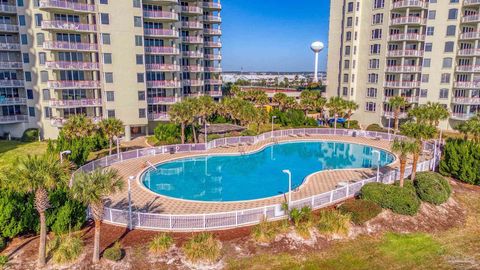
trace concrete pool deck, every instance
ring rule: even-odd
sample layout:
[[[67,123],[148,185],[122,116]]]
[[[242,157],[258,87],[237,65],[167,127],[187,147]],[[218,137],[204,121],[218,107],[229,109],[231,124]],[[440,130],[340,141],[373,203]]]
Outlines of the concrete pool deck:
[[[132,183],[131,188],[132,210],[142,212],[161,214],[202,214],[226,212],[261,207],[285,202],[284,196],[280,196],[252,201],[234,202],[207,202],[187,201],[158,195],[150,191],[140,183],[139,176],[148,167],[147,162],[155,164],[181,158],[217,154],[235,154],[253,152],[262,149],[267,145],[277,142],[300,141],[333,141],[362,144],[390,151],[391,143],[387,141],[368,138],[327,135],[320,136],[292,137],[278,138],[274,140],[266,140],[253,145],[238,146],[225,148],[220,147],[197,153],[164,154],[140,158],[117,163],[111,166],[118,170],[125,182],[126,187],[129,176],[136,176],[136,180]],[[296,191],[292,193],[292,200],[298,200],[333,190],[340,182],[361,180],[376,176],[376,169],[350,169],[348,170],[334,170],[322,171],[311,175],[305,183]],[[106,206],[116,209],[128,209],[128,190],[126,188],[121,192],[107,199]],[[398,167],[398,159],[394,162],[380,170],[385,172]]]

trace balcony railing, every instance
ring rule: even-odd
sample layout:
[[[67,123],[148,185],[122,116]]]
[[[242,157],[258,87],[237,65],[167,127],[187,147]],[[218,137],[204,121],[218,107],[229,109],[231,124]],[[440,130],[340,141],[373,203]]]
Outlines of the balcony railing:
[[[92,4],[78,3],[70,1],[60,0],[40,0],[39,7],[43,8],[65,9],[80,12],[95,12],[95,5]]]
[[[171,80],[158,80],[156,81],[147,81],[146,83],[147,87],[152,87],[169,88],[179,88],[181,87],[181,83],[179,81]]]
[[[23,87],[24,85],[24,81],[22,80],[0,80],[0,87]]]
[[[465,16],[462,18],[462,22],[464,23],[479,22],[480,20],[480,15],[478,14],[474,14],[476,15],[471,15]]]
[[[180,71],[180,67],[179,65],[171,64],[146,64],[146,70],[150,70],[172,72],[178,72]]]
[[[206,67],[204,68],[205,72],[209,72],[216,73],[222,72],[222,68],[218,67]]]
[[[418,103],[419,101],[419,96],[401,96],[409,103]],[[394,97],[396,96],[385,96],[384,98],[384,102],[388,102]]]
[[[470,49],[465,49],[459,50],[458,55],[463,56],[480,56],[480,49],[477,49],[474,48]]]
[[[183,72],[203,72],[204,70],[205,69],[201,66],[183,66],[182,69]]]
[[[391,50],[393,51],[388,51],[387,56],[390,57],[423,57],[424,53],[424,51],[422,50]]]
[[[0,62],[0,69],[22,69],[23,67],[23,63],[19,61],[20,62]]]
[[[386,69],[387,72],[401,72],[410,73],[421,72],[422,70],[422,66],[387,66]]]
[[[467,32],[460,34],[460,39],[479,39],[480,37],[480,32]]]
[[[194,87],[198,86],[202,86],[204,85],[204,81],[202,80],[183,80],[183,85],[186,86],[190,86]]]
[[[54,127],[63,127],[68,120],[68,118],[56,117],[58,118],[54,118],[50,119],[51,125]],[[97,124],[102,121],[102,117],[96,117],[98,116],[93,117],[91,116],[87,116],[88,118],[92,119],[93,123],[96,124]]]
[[[202,44],[204,41],[202,37],[196,36],[189,36],[185,37],[182,37],[182,42],[185,43]]]
[[[472,5],[478,5],[480,4],[480,0],[464,0],[464,4],[465,6]]]
[[[154,19],[169,20],[176,21],[180,18],[179,17],[177,13],[161,11],[149,11],[145,10],[144,9],[143,14],[145,18]]]
[[[98,49],[98,45],[94,43],[79,43],[71,42],[51,41],[45,41],[43,44],[43,48],[47,50],[66,50],[87,51],[97,51]]]
[[[22,97],[8,97],[0,96],[0,105],[25,105],[27,101],[27,99]]]
[[[150,36],[168,37],[175,38],[179,37],[179,32],[175,30],[171,29],[150,29],[146,28],[145,30],[144,28],[144,34]]]
[[[480,105],[480,97],[454,97],[452,101],[453,103],[457,104],[474,105]]]
[[[157,112],[155,113],[149,113],[148,116],[148,120],[153,121],[169,121],[170,119],[170,117],[167,112]]]
[[[207,47],[218,48],[222,47],[222,43],[220,42],[218,42],[208,41],[204,43],[204,46]]]
[[[15,5],[12,5],[0,4],[0,12],[7,13],[16,13],[17,11],[17,9]]]
[[[20,48],[21,48],[19,43],[0,43],[0,50],[20,50]]]
[[[457,72],[480,72],[480,65],[464,65],[460,66],[457,66],[456,69]]]
[[[413,24],[426,24],[427,20],[424,18],[413,16],[408,16],[404,17],[400,17],[392,19],[391,24],[394,25]]]
[[[196,14],[200,15],[203,14],[203,9],[199,7],[193,6],[182,6],[181,8],[181,12],[183,13],[192,14]]]
[[[49,103],[51,107],[89,107],[102,106],[102,99],[80,99],[78,100],[50,100]]]
[[[220,16],[210,15],[204,15],[203,18],[205,22],[216,23],[221,23],[222,21],[222,20]]]
[[[179,49],[174,47],[169,47],[151,46],[145,46],[145,52],[148,53],[162,54],[169,55],[178,55],[179,53]]]
[[[203,29],[203,24],[197,21],[183,21],[182,24],[182,28],[189,29]]]
[[[205,54],[204,58],[207,60],[222,60],[222,55],[220,54]]]
[[[404,88],[416,88],[420,87],[421,82],[419,81],[385,81],[385,87]]]
[[[0,23],[0,31],[7,32],[17,32],[19,31],[19,27],[17,25],[9,24],[2,23],[1,25]]]
[[[397,1],[393,3],[393,7],[394,9],[403,8],[421,8],[425,9],[428,8],[428,3],[427,1],[413,0],[406,0],[402,1]]]
[[[204,57],[204,53],[200,51],[186,51],[182,52],[183,57],[190,58],[202,58]]]
[[[222,91],[206,91],[206,95],[208,95],[212,97],[219,97],[223,96],[223,95]]]
[[[390,35],[389,39],[391,40],[389,41],[401,41],[405,40],[416,41],[424,41],[425,39],[425,35],[412,33],[408,33],[406,34],[398,34]]]
[[[173,96],[168,96],[170,97],[153,97],[147,98],[147,103],[150,104],[173,104],[178,102],[181,101],[181,98]]]
[[[214,79],[206,79],[205,82],[206,85],[220,85],[224,82],[222,80]]]
[[[28,122],[28,115],[1,115],[0,118],[0,123],[4,124],[11,123],[19,123]]]
[[[222,35],[222,30],[220,29],[206,28],[208,29],[204,29],[204,34],[207,35],[213,35],[211,36],[218,35],[218,36]]]
[[[53,29],[54,30],[66,30],[70,31],[89,32],[96,32],[98,27],[94,24],[86,24],[73,22],[54,20],[52,21],[42,21],[42,29],[47,30]]]
[[[101,86],[101,82],[99,81],[89,80],[86,80],[82,81],[49,81],[47,85],[51,88],[61,89],[62,88],[100,88]]]
[[[468,120],[477,115],[474,113],[452,113],[451,119],[452,117],[452,119],[461,120]]]
[[[78,62],[58,61],[49,61],[45,63],[46,67],[51,69],[68,70],[98,70],[99,68],[99,63],[95,62]]]
[[[480,81],[475,82],[465,81],[458,81],[454,83],[454,87],[457,88],[469,88],[476,89],[480,88]]]
[[[383,117],[390,118],[394,118],[395,116],[395,112],[384,111],[383,113]],[[397,116],[401,119],[404,119],[408,117],[408,114],[406,112],[402,112]]]
[[[203,4],[202,5],[204,9],[208,9],[221,10],[222,8],[222,7],[221,3],[217,2],[203,2]]]

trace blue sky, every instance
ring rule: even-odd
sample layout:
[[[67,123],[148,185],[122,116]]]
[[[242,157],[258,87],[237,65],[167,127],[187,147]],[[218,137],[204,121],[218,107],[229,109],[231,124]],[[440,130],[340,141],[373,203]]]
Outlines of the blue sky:
[[[328,33],[329,0],[222,0],[222,25],[223,59],[222,64],[224,71],[240,71],[241,67],[245,71],[313,71],[313,54],[309,48],[310,43],[318,39],[327,45]],[[320,70],[325,70],[327,50],[323,50],[320,57]]]

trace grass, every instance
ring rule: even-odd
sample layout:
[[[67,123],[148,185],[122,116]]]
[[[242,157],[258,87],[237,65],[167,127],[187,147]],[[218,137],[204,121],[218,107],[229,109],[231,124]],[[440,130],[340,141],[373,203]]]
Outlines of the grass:
[[[347,214],[343,214],[336,210],[326,210],[320,212],[317,223],[317,227],[320,233],[328,235],[347,235],[350,228],[350,216]]]
[[[39,142],[25,143],[17,141],[0,141],[0,168],[4,167],[9,166],[15,163],[17,159],[29,155],[27,154],[34,155],[38,155],[42,154],[46,151],[47,147],[47,142]]]
[[[51,253],[53,261],[56,263],[62,264],[72,262],[76,260],[79,257],[83,250],[83,243],[80,237],[69,235],[65,235],[63,236],[56,236],[53,240],[49,242],[48,247],[49,253]]]
[[[201,233],[192,237],[183,247],[183,251],[186,255],[187,259],[194,263],[202,261],[213,262],[217,261],[221,255],[221,243],[214,238],[213,234],[209,233]]]
[[[258,243],[269,243],[273,241],[278,234],[284,233],[288,231],[289,225],[287,220],[285,220],[274,222],[268,222],[264,220],[263,221],[256,225],[252,230],[252,238]]]
[[[158,254],[162,254],[169,250],[171,246],[172,246],[174,241],[171,235],[170,235],[166,233],[161,233],[157,235],[156,235],[152,241],[150,243],[149,247],[149,251],[152,253]]]

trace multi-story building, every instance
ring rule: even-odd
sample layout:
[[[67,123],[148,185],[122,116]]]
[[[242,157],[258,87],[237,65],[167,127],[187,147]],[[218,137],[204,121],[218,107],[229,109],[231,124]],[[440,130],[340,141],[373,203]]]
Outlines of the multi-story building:
[[[148,133],[160,122],[169,120],[168,107],[187,96],[210,95],[218,99],[221,95],[221,8],[220,2],[211,0],[3,0],[0,6],[0,54],[2,58],[0,65],[0,104],[2,111],[0,117],[0,135],[7,133],[18,138],[26,128],[39,128],[43,138],[55,138],[68,117],[81,113],[96,121],[113,116],[120,119],[125,123],[125,136],[128,141],[135,133]]]
[[[441,128],[450,128],[480,112],[480,49],[480,14],[480,0],[447,0],[443,1],[411,0],[354,0],[332,1],[330,22],[327,95],[332,96],[340,96],[357,102],[360,106],[354,117],[364,124],[378,123],[384,126],[392,125],[393,112],[387,101],[394,96],[403,96],[411,104],[402,111],[401,118],[405,119],[409,108],[432,101],[441,103],[452,112],[450,119],[441,124]]]

